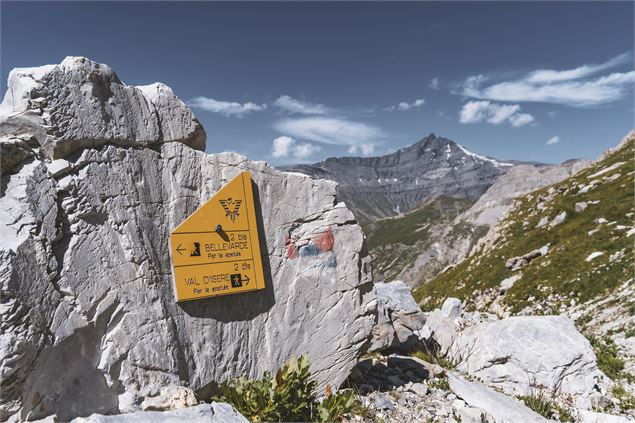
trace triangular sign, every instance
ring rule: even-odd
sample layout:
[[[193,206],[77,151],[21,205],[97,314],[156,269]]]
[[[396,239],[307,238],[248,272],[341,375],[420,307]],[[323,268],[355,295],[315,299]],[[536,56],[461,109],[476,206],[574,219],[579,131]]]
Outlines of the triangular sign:
[[[249,172],[243,171],[223,187],[208,201],[193,213],[172,232],[170,238],[170,247],[173,269],[173,276],[176,300],[185,301],[215,296],[239,293],[261,289],[265,286],[251,177]]]

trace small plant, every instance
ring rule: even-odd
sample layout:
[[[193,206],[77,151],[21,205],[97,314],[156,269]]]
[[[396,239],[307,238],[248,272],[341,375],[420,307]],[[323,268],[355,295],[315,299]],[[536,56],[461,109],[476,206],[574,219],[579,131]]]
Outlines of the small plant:
[[[457,363],[446,356],[442,355],[440,351],[440,347],[437,343],[433,341],[431,345],[425,345],[423,350],[416,351],[410,354],[415,357],[427,362],[439,365],[445,369],[451,370],[457,367]]]
[[[621,410],[624,411],[635,409],[635,396],[629,392],[621,385],[617,385],[612,389],[612,393],[615,398],[619,400],[619,405]]]
[[[580,328],[582,328],[587,325],[587,324],[593,320],[593,315],[590,313],[581,316],[575,321],[576,325]]]
[[[598,366],[611,380],[618,380],[622,377],[622,373],[624,369],[624,362],[622,358],[620,358],[618,348],[610,338],[603,340],[594,337],[590,337],[589,340],[597,357]]]
[[[358,406],[357,397],[353,391],[346,391],[333,393],[331,387],[327,385],[324,399],[320,404],[315,393],[318,384],[310,378],[309,363],[306,356],[302,356],[298,359],[293,358],[279,370],[273,378],[270,372],[265,372],[261,380],[251,380],[243,377],[232,380],[220,386],[220,394],[211,400],[230,403],[242,414],[252,422],[279,421],[335,421],[340,419]]]
[[[449,382],[447,378],[436,378],[428,381],[428,385],[431,389],[432,388],[443,390],[450,390],[450,387]]]
[[[557,419],[561,422],[575,422],[575,419],[569,408],[556,404],[553,405],[554,408],[558,413],[559,418]]]
[[[525,403],[526,406],[535,412],[546,418],[550,418],[553,414],[554,409],[554,405],[553,401],[544,395],[543,391],[539,391],[537,394],[533,393],[531,395],[523,396],[517,396],[518,399]]]

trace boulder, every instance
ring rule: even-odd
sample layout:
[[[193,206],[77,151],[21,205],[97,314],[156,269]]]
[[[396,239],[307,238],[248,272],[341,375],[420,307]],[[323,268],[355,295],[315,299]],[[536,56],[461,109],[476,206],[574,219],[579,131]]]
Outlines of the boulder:
[[[579,202],[575,203],[575,212],[580,212],[584,211],[588,207],[588,203],[586,202]]]
[[[107,415],[93,414],[88,417],[79,417],[72,420],[71,423],[143,423],[147,422],[160,423],[177,423],[185,421],[192,423],[248,423],[248,420],[234,409],[231,405],[224,403],[210,403],[177,410],[161,412],[155,411],[144,411],[126,414],[112,415]]]
[[[199,403],[193,390],[189,388],[181,386],[168,386],[160,388],[160,394],[155,397],[151,397],[147,398],[142,402],[141,407],[144,411],[163,411],[191,407],[195,406]]]
[[[506,261],[505,266],[512,271],[516,271],[522,268],[528,264],[533,260],[538,257],[547,255],[549,250],[549,244],[521,256],[511,258]]]
[[[470,406],[481,410],[495,423],[546,423],[549,421],[528,408],[518,401],[495,391],[477,383],[467,381],[459,376],[454,374],[448,375],[450,388],[454,394],[455,394]]]
[[[398,348],[409,349],[425,335],[421,331],[425,323],[425,316],[412,296],[409,288],[403,281],[394,281],[389,283],[379,283],[375,285],[377,300],[377,323],[373,329],[373,337],[370,351],[376,351],[391,348]]]
[[[58,65],[49,65],[32,68],[16,68],[9,73],[7,92],[0,108],[0,135],[29,136],[36,140],[41,154],[48,158],[62,158],[81,148],[96,147],[106,144],[135,147],[146,147],[166,142],[181,142],[203,151],[205,143],[205,132],[190,110],[163,84],[138,87],[125,85],[109,66],[91,61],[83,57],[67,57]]]
[[[234,153],[208,155],[189,146],[200,146],[201,131],[190,112],[178,109],[170,90],[163,86],[139,89],[122,84],[109,67],[73,57],[58,65],[11,72],[10,87],[1,108],[4,120],[16,123],[15,113],[21,111],[47,135],[38,141],[40,154],[15,167],[15,173],[2,175],[0,206],[0,322],[0,419],[39,419],[55,413],[63,421],[93,413],[108,414],[139,411],[145,398],[160,396],[161,387],[176,385],[191,388],[202,398],[209,398],[211,386],[234,376],[260,377],[265,370],[274,371],[292,357],[307,353],[320,393],[326,385],[339,386],[367,346],[376,315],[372,277],[362,231],[345,205],[336,201],[336,183],[279,171]],[[244,170],[252,172],[266,285],[264,290],[175,304],[169,250],[169,233],[232,178]],[[49,159],[65,155],[65,162],[55,166]]]
[[[460,300],[456,298],[447,298],[442,305],[441,309],[441,313],[445,319],[453,320],[461,316],[462,310],[462,305]]]
[[[554,227],[562,223],[566,220],[567,215],[568,214],[564,211],[554,217],[554,219],[549,223],[549,227]]]
[[[579,414],[579,423],[633,423],[635,419],[631,417],[611,415],[603,413],[592,411],[586,410],[582,410]]]
[[[539,389],[570,396],[576,400],[576,405],[581,408],[591,408],[590,398],[597,390],[597,386],[605,377],[597,366],[596,357],[588,340],[577,331],[573,323],[565,316],[518,316],[493,322],[484,322],[467,328],[457,334],[455,341],[449,349],[449,354],[458,364],[456,369],[475,377],[487,384],[495,387],[510,395],[530,395]]]

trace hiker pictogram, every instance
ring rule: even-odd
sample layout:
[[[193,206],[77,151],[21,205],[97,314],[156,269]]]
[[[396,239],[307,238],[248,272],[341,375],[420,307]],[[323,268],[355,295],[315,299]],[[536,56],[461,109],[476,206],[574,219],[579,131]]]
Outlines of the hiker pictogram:
[[[200,243],[196,242],[193,243],[194,247],[190,255],[192,257],[194,257],[201,256],[200,247]]]

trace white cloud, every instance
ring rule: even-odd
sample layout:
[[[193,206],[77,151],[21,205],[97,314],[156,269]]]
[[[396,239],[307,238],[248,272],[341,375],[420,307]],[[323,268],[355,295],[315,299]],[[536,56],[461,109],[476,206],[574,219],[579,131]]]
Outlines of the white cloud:
[[[298,100],[287,95],[283,95],[276,100],[273,104],[281,109],[293,114],[323,115],[336,113],[336,110],[325,106],[321,104],[312,103]]]
[[[308,143],[299,143],[291,137],[285,136],[281,136],[273,140],[272,145],[272,156],[277,158],[290,157],[298,159],[304,159],[321,150],[321,147]]]
[[[520,127],[528,124],[534,122],[534,118],[531,114],[525,113],[517,113],[519,114],[512,115],[510,118],[510,122],[513,127]]]
[[[364,156],[368,156],[372,155],[375,151],[375,145],[373,144],[363,144],[358,146],[356,145],[351,146],[348,150],[349,155],[350,154],[356,154],[360,153]]]
[[[295,145],[293,153],[294,158],[302,159],[306,158],[322,150],[319,146],[309,143],[299,143]]]
[[[546,145],[553,145],[558,143],[560,139],[559,140],[559,136],[554,136],[547,140]]]
[[[562,104],[577,107],[584,107],[597,106],[617,101],[632,92],[632,86],[635,82],[635,71],[617,72],[597,77],[591,77],[604,70],[627,63],[630,59],[630,54],[626,53],[611,59],[605,63],[584,65],[567,70],[540,69],[529,73],[520,79],[505,81],[487,85],[488,78],[482,75],[472,76],[465,80],[461,94],[471,98],[511,102],[540,102]]]
[[[401,102],[396,105],[390,106],[383,109],[386,111],[406,111],[414,108],[418,108],[424,105],[425,103],[425,99],[416,99],[414,102],[410,103],[405,102]]]
[[[279,121],[274,124],[274,129],[283,134],[298,138],[326,144],[337,145],[360,146],[363,144],[374,144],[380,140],[385,136],[382,130],[377,127],[363,123],[339,118],[314,116],[292,119],[286,119]]]
[[[265,110],[267,106],[266,104],[259,105],[251,102],[242,103],[225,101],[204,97],[196,97],[187,102],[190,107],[214,113],[218,113],[224,116],[232,116],[240,118],[249,113],[259,111]]]
[[[514,127],[520,127],[535,121],[532,115],[525,113],[519,113],[520,109],[520,105],[506,105],[494,103],[487,101],[470,101],[463,106],[460,112],[459,117],[460,122],[464,124],[472,123],[476,123],[484,121],[491,124],[498,125],[508,121]]]
[[[530,73],[527,77],[527,82],[540,83],[547,83],[574,80],[590,76],[604,70],[630,62],[630,53],[625,53],[611,59],[605,63],[599,64],[595,64],[583,65],[573,69],[560,71],[548,69],[537,70]]]
[[[294,141],[291,137],[285,136],[281,136],[273,140],[272,147],[272,157],[288,157],[290,154],[290,147],[293,145]]]
[[[430,82],[428,86],[428,87],[432,89],[437,90],[439,89],[439,79],[438,77],[434,77]]]

